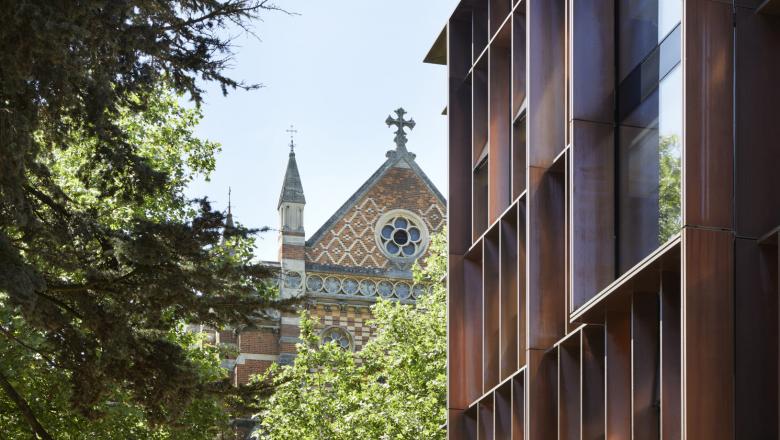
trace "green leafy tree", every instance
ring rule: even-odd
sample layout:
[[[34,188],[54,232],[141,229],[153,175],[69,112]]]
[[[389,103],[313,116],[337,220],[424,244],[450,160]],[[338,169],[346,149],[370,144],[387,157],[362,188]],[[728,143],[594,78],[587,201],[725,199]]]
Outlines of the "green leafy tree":
[[[32,0],[9,2],[0,9],[0,243],[0,347],[30,350],[31,376],[19,376],[24,366],[15,364],[9,351],[0,362],[0,398],[13,419],[4,413],[0,423],[26,424],[32,437],[47,439],[61,426],[39,411],[45,385],[67,392],[50,401],[69,405],[61,415],[74,414],[96,425],[120,403],[139,412],[150,426],[175,425],[201,396],[225,389],[207,373],[177,331],[182,322],[197,322],[216,327],[250,321],[257,311],[274,303],[275,292],[266,285],[270,270],[251,261],[251,231],[241,227],[226,228],[224,214],[213,210],[207,200],[187,201],[182,192],[192,172],[210,172],[216,145],[196,139],[191,130],[199,115],[174,105],[183,96],[200,103],[203,95],[196,80],[220,83],[224,92],[233,88],[256,88],[227,77],[223,72],[232,55],[230,28],[249,31],[252,21],[275,6],[265,0],[155,0],[59,2]]]
[[[193,137],[193,131],[201,117],[199,108],[186,109],[178,104],[179,98],[162,84],[147,99],[145,111],[119,110],[117,123],[150,166],[170,176],[159,196],[132,201],[102,197],[92,186],[77,177],[99,145],[94,137],[74,130],[68,150],[57,150],[40,159],[77,214],[93,219],[92,227],[106,232],[115,265],[95,260],[96,265],[79,272],[77,262],[62,268],[42,257],[37,263],[37,270],[59,270],[46,282],[46,294],[63,303],[54,318],[62,319],[55,328],[37,325],[9,293],[0,291],[0,336],[8,344],[0,344],[0,406],[0,431],[16,434],[12,438],[28,438],[31,425],[39,438],[56,432],[58,438],[160,438],[212,438],[227,427],[227,404],[232,390],[215,348],[205,347],[181,329],[183,322],[203,322],[215,326],[251,318],[254,306],[270,304],[275,293],[268,283],[269,270],[252,264],[253,237],[243,227],[223,228],[221,213],[211,213],[212,225],[198,228],[189,218],[209,211],[201,206],[200,214],[183,196],[184,187],[198,174],[207,176],[213,169],[218,144]],[[86,259],[99,254],[98,243],[73,246],[73,256]],[[208,238],[183,249],[174,240],[187,237],[194,227]],[[79,345],[59,347],[57,342]]]
[[[12,330],[5,330],[7,337],[16,339],[16,343],[0,344],[0,367],[9,378],[13,378],[13,392],[25,397],[30,410],[41,425],[57,439],[139,439],[194,439],[211,440],[224,432],[229,432],[228,418],[223,401],[214,392],[197,396],[180,412],[175,423],[153,424],[149,422],[144,408],[136,403],[127,390],[119,388],[109,393],[106,399],[92,406],[91,410],[102,414],[96,418],[89,418],[71,409],[70,401],[73,397],[69,371],[57,367],[57,362],[45,355],[39,354],[40,348],[45,342],[41,334],[26,326],[19,317],[10,316],[6,313],[2,318],[4,325],[11,323]],[[201,383],[219,383],[227,373],[219,367],[219,354],[217,348],[200,342],[201,335],[186,332],[180,327],[165,336],[169,342],[184,348],[190,371],[188,375],[195,374]],[[0,439],[22,439],[31,438],[30,429],[27,422],[16,406],[15,401],[0,393]]]
[[[289,439],[444,439],[446,433],[440,428],[446,419],[446,296],[443,280],[446,273],[446,246],[443,234],[434,237],[424,268],[415,267],[415,280],[432,284],[432,291],[419,299],[414,306],[380,299],[372,308],[376,336],[358,354],[344,350],[334,343],[322,344],[316,332],[316,322],[305,313],[301,314],[301,339],[294,365],[272,367],[261,380],[272,380],[275,389],[270,398],[260,401],[259,419],[262,423],[257,434],[262,438],[278,440]]]

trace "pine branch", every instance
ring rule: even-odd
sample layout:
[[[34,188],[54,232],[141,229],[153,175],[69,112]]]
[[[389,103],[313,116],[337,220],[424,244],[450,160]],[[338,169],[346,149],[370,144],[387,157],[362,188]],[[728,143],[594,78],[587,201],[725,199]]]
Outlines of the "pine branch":
[[[0,371],[0,386],[9,398],[14,401],[22,415],[30,427],[34,435],[41,440],[54,440],[51,436],[39,422],[31,408],[21,395],[15,390],[13,386]]]

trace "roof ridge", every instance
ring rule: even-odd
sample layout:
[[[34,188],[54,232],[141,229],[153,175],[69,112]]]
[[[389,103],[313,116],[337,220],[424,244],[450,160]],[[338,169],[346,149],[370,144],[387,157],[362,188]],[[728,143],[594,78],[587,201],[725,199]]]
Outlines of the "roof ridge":
[[[335,224],[337,220],[344,216],[348,211],[373,185],[377,183],[386,172],[403,159],[409,164],[412,171],[416,173],[441,202],[446,206],[446,201],[441,193],[415,161],[415,155],[410,152],[401,152],[392,150],[387,152],[387,159],[383,163],[318,229],[304,244],[308,247],[315,245],[318,241],[322,239],[326,231]]]

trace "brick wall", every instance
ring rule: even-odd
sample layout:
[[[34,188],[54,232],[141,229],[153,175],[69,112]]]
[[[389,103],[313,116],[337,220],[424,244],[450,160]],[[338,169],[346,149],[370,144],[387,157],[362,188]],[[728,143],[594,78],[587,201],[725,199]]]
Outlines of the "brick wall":
[[[273,362],[261,360],[247,360],[242,364],[237,364],[234,373],[234,385],[242,384],[246,384],[249,380],[251,376],[264,372],[271,366]]]
[[[376,246],[374,230],[377,222],[383,213],[393,209],[404,209],[421,216],[432,235],[443,227],[446,208],[428,188],[424,181],[410,168],[391,168],[385,174],[369,191],[310,248],[306,249],[307,261],[321,264],[381,268],[388,267],[388,260]]]
[[[222,343],[231,343],[236,344],[237,342],[237,337],[235,334],[233,330],[226,330],[219,332],[219,342]]]
[[[280,258],[289,259],[303,260],[305,257],[305,248],[303,245],[295,244],[282,244],[279,248],[279,254]]]
[[[349,332],[352,337],[355,348],[358,352],[363,347],[374,334],[374,330],[367,324],[372,318],[369,308],[363,307],[358,307],[350,306],[340,307],[336,305],[317,304],[309,310],[312,316],[317,318],[319,322],[318,329],[321,330],[328,327],[335,326],[341,327]]]
[[[238,345],[240,353],[266,354],[277,355],[279,351],[278,335],[273,329],[258,329],[256,330],[246,330],[241,332],[238,338]]]

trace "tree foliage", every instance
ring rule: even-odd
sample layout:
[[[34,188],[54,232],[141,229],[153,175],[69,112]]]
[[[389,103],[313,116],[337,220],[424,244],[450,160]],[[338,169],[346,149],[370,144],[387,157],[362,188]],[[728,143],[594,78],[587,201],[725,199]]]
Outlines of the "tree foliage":
[[[444,439],[446,432],[440,428],[446,419],[446,292],[442,280],[446,272],[446,248],[444,235],[438,235],[432,240],[431,251],[424,268],[415,267],[415,281],[432,283],[432,292],[419,299],[414,306],[380,299],[372,308],[376,335],[358,354],[344,350],[334,343],[322,344],[316,332],[316,322],[305,313],[301,314],[301,339],[294,365],[272,367],[261,380],[272,379],[276,389],[270,398],[260,403],[259,419],[261,423],[258,433],[259,437],[276,440],[299,439]]]
[[[208,393],[194,397],[180,412],[175,422],[164,424],[150,424],[145,408],[138,404],[126,389],[118,388],[109,392],[106,398],[92,406],[92,411],[101,413],[101,417],[89,418],[71,408],[70,401],[74,396],[69,371],[59,368],[53,360],[37,353],[39,347],[45,342],[41,334],[25,325],[21,319],[4,313],[2,320],[5,325],[11,320],[13,330],[8,336],[18,339],[19,343],[0,344],[0,367],[6,376],[13,379],[14,390],[24,397],[38,421],[54,438],[70,440],[119,439],[137,440],[190,439],[212,440],[223,432],[229,432],[228,417],[222,400],[215,393]],[[165,339],[172,344],[183,347],[190,369],[201,383],[217,383],[224,379],[225,371],[220,367],[217,349],[199,340],[200,335],[185,332],[180,328],[170,331]],[[16,406],[18,404],[0,392],[0,439],[23,439],[32,438],[28,424]]]
[[[223,75],[231,54],[231,36],[224,33],[228,25],[246,30],[262,11],[277,8],[262,0],[155,0],[59,2],[30,0],[6,3],[0,13],[0,225],[0,391],[5,409],[13,409],[38,438],[50,438],[45,423],[58,424],[37,412],[51,404],[68,402],[68,411],[59,411],[94,421],[111,415],[111,401],[133,409],[152,425],[180,420],[199,397],[224,390],[204,369],[176,329],[185,321],[219,326],[250,321],[256,311],[274,303],[274,292],[268,286],[269,268],[251,262],[251,231],[242,227],[226,228],[224,214],[213,210],[207,200],[188,201],[182,190],[194,174],[212,171],[216,144],[199,140],[191,133],[200,113],[179,107],[177,101],[186,95],[199,104],[203,96],[197,80],[215,81],[224,88],[254,88]],[[50,386],[52,390],[68,390],[40,406],[36,392]],[[21,349],[31,352],[30,357],[16,361],[12,354]]]

